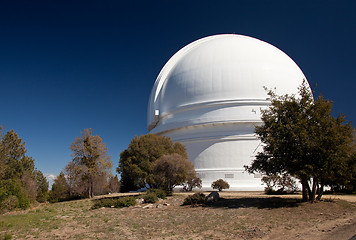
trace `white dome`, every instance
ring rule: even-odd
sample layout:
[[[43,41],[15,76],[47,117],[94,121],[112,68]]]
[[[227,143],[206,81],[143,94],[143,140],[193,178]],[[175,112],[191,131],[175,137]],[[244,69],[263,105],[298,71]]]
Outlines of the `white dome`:
[[[247,121],[252,119],[244,113],[234,111],[229,108],[229,114],[218,112],[212,109],[203,113],[199,109],[214,105],[236,104],[249,102],[266,101],[267,93],[264,87],[271,89],[275,88],[278,94],[291,94],[296,93],[305,76],[292,59],[279,49],[263,41],[250,37],[231,34],[225,34],[203,38],[188,45],[176,53],[165,65],[157,78],[150,97],[148,109],[148,125],[149,131],[156,126],[160,128],[154,132],[161,132],[174,128],[211,122],[232,121]],[[197,114],[192,121],[183,116],[183,112],[189,112],[188,115],[192,118],[192,109],[197,109]]]
[[[270,102],[265,88],[274,89],[278,95],[287,94],[296,94],[305,77],[297,65],[284,52],[269,44],[250,37],[238,35],[217,35],[198,40],[186,46],[176,53],[165,65],[157,78],[151,93],[148,108],[148,129],[153,133],[170,137],[174,141],[178,141],[185,145],[188,155],[188,159],[193,163],[205,189],[209,189],[212,182],[220,178],[228,181],[231,190],[263,190],[261,183],[261,176],[250,174],[244,170],[244,166],[249,165],[257,153],[262,150],[261,143],[254,132],[256,126],[262,124],[261,117],[261,110],[269,106]]]

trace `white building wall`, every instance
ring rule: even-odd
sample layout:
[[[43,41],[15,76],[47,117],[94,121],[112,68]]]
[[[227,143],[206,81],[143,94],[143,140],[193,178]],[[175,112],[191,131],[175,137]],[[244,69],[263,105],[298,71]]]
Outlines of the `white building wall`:
[[[201,125],[192,127],[188,127],[165,132],[164,135],[171,137],[173,141],[178,141],[185,145],[187,150],[189,160],[193,163],[198,174],[202,181],[203,189],[210,189],[213,182],[219,179],[223,179],[229,183],[232,190],[264,190],[264,188],[261,183],[261,175],[250,174],[244,170],[244,165],[250,165],[258,151],[261,151],[260,141],[254,134],[254,128],[257,123],[250,123],[245,122],[241,123],[219,124]]]

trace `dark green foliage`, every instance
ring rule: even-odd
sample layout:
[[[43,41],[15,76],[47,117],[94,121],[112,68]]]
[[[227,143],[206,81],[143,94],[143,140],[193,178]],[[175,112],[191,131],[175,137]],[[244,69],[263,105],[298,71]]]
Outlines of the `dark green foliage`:
[[[205,204],[207,202],[207,198],[206,197],[203,193],[196,193],[194,194],[189,196],[184,199],[183,205],[188,205]]]
[[[143,198],[145,203],[154,203],[158,201],[158,199],[157,195],[153,192],[150,192],[146,193],[145,196],[144,194],[142,198]]]
[[[41,185],[37,180],[37,173],[41,171],[35,170],[34,161],[31,157],[25,155],[26,153],[25,143],[18,136],[13,130],[8,131],[4,136],[1,126],[0,129],[0,210],[3,211],[19,208],[25,209],[30,206],[30,203],[35,201],[37,197],[41,198],[39,194],[45,193],[48,189],[48,185]]]
[[[52,184],[52,189],[49,194],[49,200],[51,203],[63,201],[68,200],[70,197],[69,186],[67,182],[63,172],[61,172],[59,176],[55,179],[53,185]]]
[[[257,171],[265,175],[278,174],[288,174],[299,179],[302,183],[303,200],[315,201],[317,189],[319,192],[317,199],[321,198],[324,186],[338,184],[344,185],[350,180],[349,167],[351,151],[352,128],[350,124],[345,124],[344,116],[340,115],[336,118],[331,116],[332,102],[319,97],[315,102],[306,82],[304,82],[300,89],[298,98],[294,96],[278,96],[271,91],[268,93],[271,97],[271,106],[267,109],[262,111],[262,117],[263,125],[256,127],[256,132],[263,144],[263,152],[258,153],[251,166],[245,168],[251,173]]]
[[[166,199],[167,194],[164,190],[160,189],[156,189],[153,188],[149,189],[146,193],[146,194],[153,193],[159,198],[162,199]]]
[[[10,210],[16,208],[27,209],[30,205],[30,199],[26,193],[25,190],[22,185],[20,180],[16,179],[11,179],[7,180],[2,180],[0,183],[0,210],[5,210],[7,206],[11,206],[11,209],[7,209],[8,210]]]
[[[37,170],[35,170],[35,172],[37,183],[37,193],[36,200],[41,203],[45,202],[48,200],[49,194],[48,189],[49,185],[47,180],[44,176],[41,171]]]
[[[137,136],[132,139],[127,149],[121,152],[119,166],[116,171],[121,175],[121,192],[134,191],[147,186],[154,187],[155,182],[152,163],[164,155],[176,153],[187,159],[185,147],[179,143],[173,143],[171,139],[168,137],[159,136],[154,134],[146,134],[148,135]]]
[[[223,179],[219,179],[219,180],[214,181],[211,186],[214,189],[219,189],[217,190],[222,191],[224,189],[229,189],[230,185],[229,186],[228,182],[224,181]]]
[[[93,204],[92,209],[97,209],[102,207],[106,207],[111,208],[111,207],[118,208],[133,206],[137,205],[136,204],[135,197],[131,196],[126,196],[128,197],[110,198],[105,198],[92,200]]]
[[[2,156],[1,160],[3,169],[2,170],[3,174],[0,177],[3,179],[16,179],[14,178],[20,179],[23,174],[24,170],[32,170],[33,163],[27,159],[23,159],[25,156],[26,151],[25,147],[25,143],[18,136],[14,131],[15,130],[11,130],[6,133],[2,139],[1,143],[2,147]]]

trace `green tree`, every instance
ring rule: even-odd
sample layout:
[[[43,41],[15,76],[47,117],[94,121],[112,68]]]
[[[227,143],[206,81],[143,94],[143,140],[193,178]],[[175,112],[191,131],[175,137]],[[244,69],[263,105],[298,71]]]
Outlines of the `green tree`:
[[[6,210],[7,206],[6,202],[11,199],[13,203],[12,204],[11,209],[7,209],[7,210],[11,210],[13,208],[18,208],[25,209],[29,207],[31,202],[20,180],[21,179],[6,179],[8,180],[4,180],[0,181],[0,210]]]
[[[1,143],[2,157],[0,160],[4,168],[3,172],[2,179],[6,179],[21,178],[24,171],[24,167],[28,169],[33,165],[33,161],[31,164],[31,159],[24,159],[26,151],[25,146],[25,142],[23,142],[21,138],[18,137],[17,133],[14,132],[14,130],[9,130],[3,137]]]
[[[81,137],[77,137],[70,147],[72,151],[72,163],[75,169],[75,173],[80,174],[81,178],[85,184],[86,190],[86,195],[91,199],[94,195],[94,183],[96,178],[110,171],[112,167],[111,162],[110,156],[108,156],[106,147],[102,140],[98,135],[94,136],[92,134],[92,129],[85,129]]]
[[[28,207],[30,203],[36,200],[37,192],[37,188],[35,171],[34,160],[26,155],[25,141],[24,143],[14,130],[10,130],[4,136],[2,127],[0,127],[0,185],[2,186],[0,191],[5,204],[10,204],[7,206],[24,208]],[[0,205],[2,204],[0,200]]]
[[[121,175],[121,191],[125,192],[127,191],[136,190],[146,186],[153,187],[155,183],[152,163],[164,155],[176,153],[180,155],[184,158],[187,158],[187,154],[184,146],[179,143],[173,143],[169,137],[160,136],[153,134],[139,136],[135,136],[131,141],[127,149],[121,152],[119,166],[116,171]]]
[[[174,154],[164,155],[153,163],[153,171],[155,184],[155,188],[159,188],[164,190],[167,192],[171,192],[175,186],[180,185],[187,181],[189,177],[196,177],[195,168],[194,170],[194,165],[185,158],[175,152]]]
[[[36,199],[37,201],[42,203],[47,201],[48,200],[49,192],[48,193],[49,184],[47,180],[44,176],[42,172],[39,170],[35,170],[36,179],[37,183],[37,194]]]
[[[61,172],[54,180],[54,182],[52,186],[52,189],[49,194],[49,201],[52,202],[64,201],[70,198],[69,187],[67,181],[63,172]]]
[[[317,199],[321,198],[324,186],[346,180],[347,167],[347,163],[351,153],[351,139],[352,129],[350,124],[345,124],[344,116],[340,115],[336,118],[332,117],[331,113],[332,109],[332,103],[320,97],[314,102],[312,95],[305,81],[300,87],[298,97],[286,95],[282,96],[277,96],[274,92],[270,91],[271,103],[270,107],[262,111],[262,117],[263,125],[256,127],[255,131],[263,143],[263,152],[258,153],[251,166],[245,166],[251,174],[256,171],[269,176],[275,174],[283,175],[288,174],[299,179],[302,185],[303,201],[315,201],[317,189],[319,192]]]
[[[0,124],[0,180],[4,178],[6,169],[6,158],[5,147],[3,143],[3,128]]]

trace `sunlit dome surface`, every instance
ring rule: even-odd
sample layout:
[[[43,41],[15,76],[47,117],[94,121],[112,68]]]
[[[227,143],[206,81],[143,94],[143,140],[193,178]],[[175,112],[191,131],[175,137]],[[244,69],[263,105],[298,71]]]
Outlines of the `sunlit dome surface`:
[[[202,104],[216,104],[229,101],[264,100],[268,97],[264,87],[269,89],[276,88],[277,94],[290,94],[295,93],[305,77],[295,62],[279,49],[263,41],[250,37],[231,34],[225,34],[203,38],[188,45],[176,53],[165,65],[157,78],[151,94],[148,111],[148,125],[155,125],[155,110],[159,110],[159,115],[165,116]]]
[[[229,182],[232,189],[243,190],[263,190],[259,176],[249,174],[244,171],[244,165],[249,165],[258,151],[261,151],[261,143],[254,133],[255,126],[262,124],[261,117],[261,109],[267,108],[270,104],[266,89],[274,89],[278,95],[291,94],[298,94],[298,88],[305,78],[304,74],[293,60],[283,52],[270,44],[254,38],[240,35],[224,34],[204,38],[189,44],[177,52],[163,67],[156,80],[151,93],[148,106],[148,129],[153,133],[171,137],[173,141],[179,141],[186,146],[189,160],[193,163],[199,176],[203,182],[203,187],[208,188],[213,181],[222,178]]]

